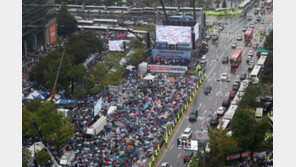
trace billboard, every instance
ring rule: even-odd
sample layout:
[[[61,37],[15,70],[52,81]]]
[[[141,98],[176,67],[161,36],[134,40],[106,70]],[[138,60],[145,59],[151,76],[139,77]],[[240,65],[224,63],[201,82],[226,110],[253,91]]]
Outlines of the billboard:
[[[159,65],[148,65],[148,69],[152,72],[165,72],[180,73],[184,73],[188,70],[187,66],[175,66]]]
[[[191,27],[179,26],[165,26],[157,25],[156,28],[156,42],[167,42],[168,44],[187,43],[191,45],[192,45],[191,36]]]
[[[177,60],[186,59],[190,60],[191,56],[191,51],[186,51],[170,50],[166,50],[154,49],[153,48],[152,53],[153,58],[161,57],[167,59],[173,59]]]
[[[52,43],[56,42],[56,27],[54,23],[53,26],[52,24],[49,28],[50,38],[50,44],[54,44]]]
[[[94,107],[94,116],[96,116],[100,111],[103,106],[103,101],[102,96],[97,102]]]
[[[124,40],[109,40],[109,44],[108,42],[109,46],[109,51],[124,51]]]
[[[195,23],[197,24],[194,26],[195,40],[196,42],[198,40],[199,36],[199,23]]]

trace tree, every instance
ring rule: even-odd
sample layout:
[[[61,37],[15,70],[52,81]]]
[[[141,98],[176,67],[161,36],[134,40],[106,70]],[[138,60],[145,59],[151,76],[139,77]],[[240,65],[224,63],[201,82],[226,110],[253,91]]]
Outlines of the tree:
[[[273,83],[273,55],[271,54],[269,54],[267,60],[266,67],[263,72],[262,77],[262,83]]]
[[[138,49],[139,48],[143,48],[144,46],[144,44],[137,38],[133,38],[128,45],[129,45],[130,48]]]
[[[221,2],[221,0],[214,0],[214,4],[215,3],[217,8],[219,8],[219,6]]]
[[[26,103],[22,110],[23,111],[22,116],[22,129],[26,135],[33,138],[38,136],[35,127],[31,124],[31,120],[35,119],[35,120],[41,131],[43,135],[45,140],[51,145],[55,147],[58,154],[62,146],[68,142],[71,138],[74,132],[74,126],[70,123],[69,119],[63,119],[62,113],[58,113],[53,103],[49,101],[43,102],[36,100]]]
[[[255,102],[256,98],[260,95],[261,95],[261,88],[257,85],[252,84],[252,82],[250,82],[248,86],[245,90],[244,97],[243,95],[242,99],[238,105],[241,108],[256,108],[258,105],[259,104]]]
[[[144,58],[145,53],[144,48],[139,48],[141,49],[136,50],[131,56],[128,61],[127,64],[135,66],[139,66],[137,65],[140,64],[143,60],[144,62],[145,56]]]
[[[236,140],[230,136],[227,135],[227,129],[217,128],[213,130],[210,129],[210,127],[208,127],[209,143],[209,147],[211,151],[211,155],[214,157],[215,157],[212,165],[215,166],[219,166],[224,165],[224,161],[227,155],[231,153],[235,152],[238,150],[237,147],[238,144]]]
[[[49,163],[50,157],[47,151],[43,149],[39,151],[37,151],[36,158],[37,161],[39,165],[44,166]]]
[[[224,0],[222,4],[222,8],[227,8],[227,5],[226,0]]]
[[[271,50],[272,52],[273,48],[273,30],[271,30],[270,34],[267,36],[263,46],[263,48],[267,50]]]
[[[22,167],[28,167],[28,163],[30,162],[32,158],[31,155],[31,151],[30,150],[25,148],[26,147],[22,147]]]
[[[57,17],[58,31],[59,35],[66,35],[68,36],[72,34],[77,28],[77,22],[75,18],[68,12],[66,5],[62,5],[60,10],[57,15]]]

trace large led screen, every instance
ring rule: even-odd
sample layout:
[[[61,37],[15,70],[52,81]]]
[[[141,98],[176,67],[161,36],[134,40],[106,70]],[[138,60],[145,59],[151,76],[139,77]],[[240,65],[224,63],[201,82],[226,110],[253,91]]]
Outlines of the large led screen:
[[[123,44],[124,40],[109,40],[109,51],[124,51],[124,42]]]
[[[191,46],[191,27],[177,26],[162,26],[158,25],[157,27],[156,25],[156,42],[168,42],[168,44],[185,43],[189,43]]]

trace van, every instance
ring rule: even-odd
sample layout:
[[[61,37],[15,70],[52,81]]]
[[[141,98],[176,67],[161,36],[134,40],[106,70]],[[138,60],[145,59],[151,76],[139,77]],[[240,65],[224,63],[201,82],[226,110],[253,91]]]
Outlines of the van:
[[[255,120],[258,122],[262,119],[263,115],[263,108],[256,108]]]

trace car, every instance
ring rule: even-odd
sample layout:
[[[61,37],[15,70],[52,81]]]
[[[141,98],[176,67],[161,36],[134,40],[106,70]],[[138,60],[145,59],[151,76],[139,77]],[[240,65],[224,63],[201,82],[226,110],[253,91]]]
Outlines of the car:
[[[252,20],[252,16],[248,16],[247,19],[247,20],[251,21]]]
[[[256,20],[257,22],[261,21],[261,17],[259,16],[257,16]]]
[[[231,99],[229,98],[224,100],[223,99],[222,106],[223,108],[224,106],[227,110],[229,108],[231,101]]]
[[[167,162],[163,162],[160,167],[171,167],[171,165]]]
[[[196,121],[196,120],[198,116],[198,110],[196,110],[189,113],[189,121]]]
[[[242,35],[238,34],[240,35],[237,35],[237,39],[236,37],[237,41],[241,41],[242,39]]]
[[[250,50],[247,55],[253,57],[254,53],[254,50]]]
[[[233,90],[231,91],[230,92],[229,96],[231,100],[232,101],[236,95],[237,91]]]
[[[188,161],[189,163],[194,154],[193,152],[186,152],[183,159],[183,164],[186,164]]]
[[[242,32],[244,32],[248,29],[247,28],[245,25],[242,29]]]
[[[223,57],[222,60],[222,64],[227,64],[229,59],[227,56],[225,57]]]
[[[234,81],[233,85],[232,90],[238,91],[238,90],[240,86],[240,81]]]
[[[221,79],[222,81],[226,81],[228,78],[227,73],[222,73],[221,75]]]
[[[246,60],[247,63],[249,64],[249,63],[252,59],[251,55],[250,57],[249,55]]]
[[[216,112],[215,112],[210,116],[210,120],[209,121],[211,126],[216,125],[218,125],[219,121],[219,118]]]
[[[203,64],[207,63],[206,62],[206,55],[203,55],[201,58],[201,59],[200,63]]]
[[[190,139],[192,136],[192,129],[190,128],[186,128],[181,136],[181,138]]]
[[[225,110],[225,107],[219,107],[217,111],[217,115],[221,115],[220,116],[224,114]]]
[[[240,76],[240,80],[245,80],[247,75],[246,73],[242,73]]]
[[[236,42],[232,42],[231,44],[231,48],[233,48],[233,49],[237,47],[237,43]]]
[[[273,98],[270,96],[264,96],[260,98],[260,101],[263,102],[273,102]]]
[[[211,35],[206,35],[205,39],[206,37],[206,40],[210,40],[211,39]]]
[[[249,26],[250,28],[254,28],[255,27],[253,23],[252,22]]]
[[[206,95],[210,94],[212,89],[211,86],[207,86],[204,91],[205,96]]]

